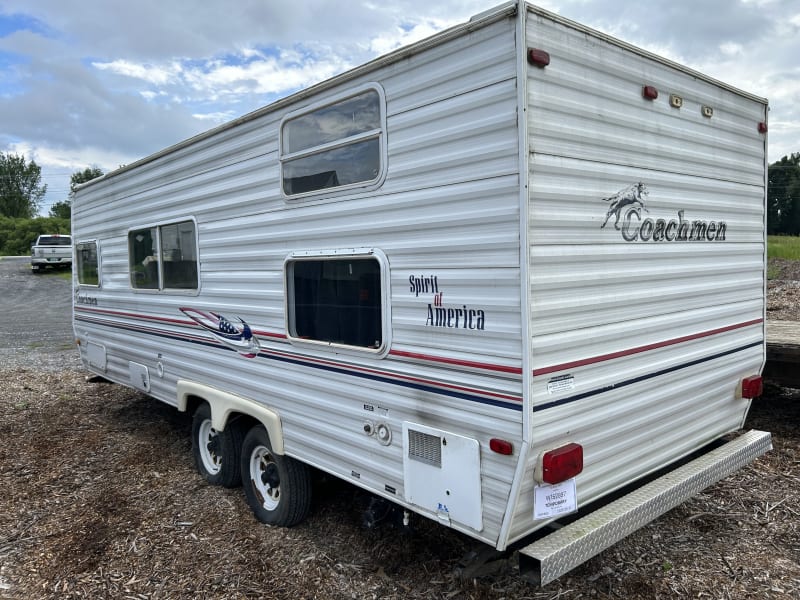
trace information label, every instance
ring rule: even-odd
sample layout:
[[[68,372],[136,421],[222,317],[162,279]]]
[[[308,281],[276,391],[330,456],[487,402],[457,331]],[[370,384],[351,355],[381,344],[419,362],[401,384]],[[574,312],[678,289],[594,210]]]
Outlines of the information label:
[[[568,374],[552,378],[548,381],[547,385],[548,393],[551,395],[573,390],[575,386],[573,375]]]
[[[575,477],[568,480],[554,485],[542,484],[534,488],[534,520],[547,519],[574,512],[577,510],[577,501]]]

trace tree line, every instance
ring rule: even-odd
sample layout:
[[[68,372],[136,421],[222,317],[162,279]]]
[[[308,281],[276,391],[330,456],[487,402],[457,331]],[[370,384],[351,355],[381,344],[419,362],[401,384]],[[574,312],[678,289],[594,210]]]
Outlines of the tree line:
[[[0,255],[26,255],[39,235],[50,233],[69,234],[71,227],[71,199],[77,185],[103,175],[103,171],[95,166],[74,172],[70,179],[70,193],[68,198],[58,201],[51,206],[47,217],[39,216],[42,201],[47,191],[47,185],[41,183],[41,169],[33,160],[27,161],[24,156],[0,152]]]

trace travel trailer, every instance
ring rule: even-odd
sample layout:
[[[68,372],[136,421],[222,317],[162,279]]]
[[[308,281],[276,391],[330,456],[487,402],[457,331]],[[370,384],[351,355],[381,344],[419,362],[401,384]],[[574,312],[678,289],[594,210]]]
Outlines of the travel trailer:
[[[242,487],[259,520],[290,527],[308,515],[314,469],[347,481],[404,510],[437,521],[501,551],[517,548],[526,578],[545,584],[771,448],[769,433],[742,430],[752,399],[760,394],[765,352],[765,220],[767,101],[524,2],[514,1],[82,185],[73,198],[74,329],[84,367],[101,377],[139,390],[193,415],[193,452],[198,471],[213,484]]]

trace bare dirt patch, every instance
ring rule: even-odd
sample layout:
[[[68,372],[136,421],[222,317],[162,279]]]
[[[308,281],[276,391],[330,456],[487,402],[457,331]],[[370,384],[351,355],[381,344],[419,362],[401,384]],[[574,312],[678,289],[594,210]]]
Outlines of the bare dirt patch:
[[[755,401],[746,427],[772,431],[775,449],[746,468],[705,491],[543,589],[532,587],[519,580],[513,554],[491,574],[462,580],[455,572],[460,559],[476,546],[471,539],[417,516],[408,530],[388,522],[371,529],[364,528],[361,517],[370,497],[346,483],[317,477],[313,509],[308,521],[292,529],[270,528],[255,522],[241,491],[209,486],[192,468],[189,417],[140,393],[109,383],[89,383],[78,369],[38,369],[35,361],[43,351],[21,345],[9,350],[15,359],[0,370],[0,598],[266,598],[305,599],[386,598],[551,599],[598,598],[800,598],[800,391],[769,386],[763,398]],[[49,364],[71,364],[62,354],[53,352]],[[35,327],[46,327],[41,317]]]

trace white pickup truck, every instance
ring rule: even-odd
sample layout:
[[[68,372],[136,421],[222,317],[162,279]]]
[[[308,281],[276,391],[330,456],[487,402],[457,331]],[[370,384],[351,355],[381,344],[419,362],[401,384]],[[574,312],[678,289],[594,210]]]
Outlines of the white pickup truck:
[[[50,234],[46,235],[40,235],[31,249],[31,266],[34,273],[38,272],[42,268],[48,266],[71,266],[72,262],[72,237],[69,235]]]

